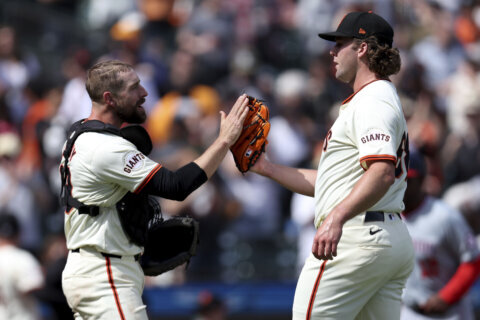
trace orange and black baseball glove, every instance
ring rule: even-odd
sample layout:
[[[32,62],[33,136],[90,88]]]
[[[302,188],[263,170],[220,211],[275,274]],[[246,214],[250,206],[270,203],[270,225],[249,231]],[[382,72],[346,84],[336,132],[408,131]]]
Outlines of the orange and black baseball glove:
[[[250,96],[248,106],[249,110],[244,122],[242,131],[237,141],[230,148],[234,158],[237,168],[243,173],[247,172],[256,162],[260,156],[265,150],[265,147],[268,142],[267,137],[270,129],[269,116],[269,109],[262,101]]]

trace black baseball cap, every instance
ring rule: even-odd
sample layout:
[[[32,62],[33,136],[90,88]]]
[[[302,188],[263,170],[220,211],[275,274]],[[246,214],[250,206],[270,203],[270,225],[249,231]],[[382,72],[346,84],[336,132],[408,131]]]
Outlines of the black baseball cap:
[[[384,19],[371,11],[366,12],[351,12],[344,16],[344,17],[338,26],[336,31],[324,33],[320,33],[319,37],[329,41],[336,41],[336,37],[342,37],[364,39],[370,36],[375,36],[381,44],[386,44],[390,47],[392,47],[394,31],[388,22]]]

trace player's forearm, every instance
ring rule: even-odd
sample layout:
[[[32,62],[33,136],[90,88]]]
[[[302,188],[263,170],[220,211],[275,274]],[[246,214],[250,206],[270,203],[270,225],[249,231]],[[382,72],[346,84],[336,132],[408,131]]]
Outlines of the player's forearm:
[[[226,154],[229,150],[229,143],[220,137],[214,141],[214,142],[203,154],[194,161],[198,166],[204,170],[209,179],[216,171],[223,160]]]
[[[317,174],[317,170],[309,169],[293,168],[281,165],[268,162],[268,165],[265,166],[263,172],[258,173],[273,180],[293,192],[313,197],[315,190],[315,183]]]
[[[386,193],[394,181],[394,168],[392,162],[377,162],[370,167],[358,181],[350,193],[341,203],[336,206],[332,212],[343,223],[360,213],[366,211],[378,202]]]
[[[455,303],[461,299],[474,283],[478,277],[480,273],[480,258],[478,258],[474,261],[470,262],[461,264],[454,275],[446,285],[440,290],[439,295],[441,299],[450,305]]]

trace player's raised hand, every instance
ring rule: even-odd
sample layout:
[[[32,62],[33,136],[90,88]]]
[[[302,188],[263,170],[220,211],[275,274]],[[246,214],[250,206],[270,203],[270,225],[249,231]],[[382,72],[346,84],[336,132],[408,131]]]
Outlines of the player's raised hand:
[[[234,105],[228,114],[228,116],[224,111],[220,111],[221,120],[220,127],[219,138],[226,142],[229,147],[235,143],[239,136],[241,132],[243,127],[243,123],[247,115],[248,111],[248,98],[246,94],[242,94],[236,101]]]
[[[343,224],[338,221],[333,213],[330,213],[326,218],[320,226],[317,231],[313,241],[312,250],[313,255],[318,259],[323,260],[332,260],[337,254],[337,246],[342,234],[342,228]]]

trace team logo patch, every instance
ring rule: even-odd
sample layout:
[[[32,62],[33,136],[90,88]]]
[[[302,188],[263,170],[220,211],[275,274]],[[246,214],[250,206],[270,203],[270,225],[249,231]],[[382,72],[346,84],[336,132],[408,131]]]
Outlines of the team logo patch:
[[[125,162],[123,170],[128,173],[132,172],[132,171],[140,169],[143,167],[145,160],[146,156],[139,152],[137,153],[132,152],[132,153],[127,154],[125,157]]]
[[[366,134],[362,136],[360,140],[363,144],[380,145],[390,141],[392,137],[388,134],[379,129],[370,129]]]

